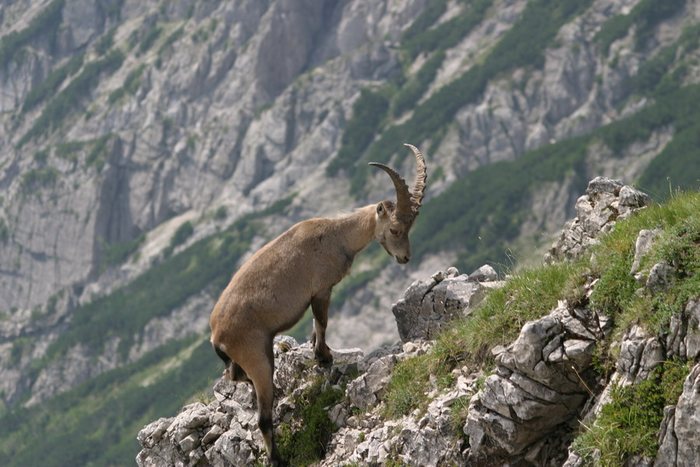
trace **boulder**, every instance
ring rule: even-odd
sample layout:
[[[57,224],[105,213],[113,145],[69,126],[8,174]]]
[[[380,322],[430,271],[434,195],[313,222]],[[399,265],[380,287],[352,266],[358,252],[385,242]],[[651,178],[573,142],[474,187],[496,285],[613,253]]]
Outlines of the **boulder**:
[[[601,233],[610,232],[618,219],[626,218],[634,212],[647,206],[651,201],[648,195],[632,187],[625,185],[619,180],[610,179],[605,177],[597,177],[590,181],[584,195],[578,198],[575,205],[576,217],[567,222],[545,257],[545,261],[549,263],[565,259],[573,259],[577,258],[587,251],[589,247],[597,243]]]
[[[516,340],[506,348],[499,351],[496,358],[497,370],[486,379],[484,388],[472,397],[464,430],[469,438],[470,452],[469,461],[476,465],[488,459],[524,459],[538,463],[545,461],[539,456],[566,458],[564,446],[555,446],[572,427],[567,428],[588,398],[593,377],[591,365],[595,345],[607,335],[611,327],[608,319],[588,309],[571,308],[563,300],[549,315],[525,324]],[[558,432],[556,439],[548,439],[553,432]]]
[[[460,275],[456,268],[451,268],[445,271],[438,271],[427,280],[417,280],[406,290],[403,297],[393,305],[392,311],[396,319],[400,337],[403,342],[434,339],[439,332],[444,326],[455,318],[468,316],[473,310],[484,298],[489,287],[500,284],[496,282],[497,274],[491,266],[485,265],[468,275],[464,274]]]

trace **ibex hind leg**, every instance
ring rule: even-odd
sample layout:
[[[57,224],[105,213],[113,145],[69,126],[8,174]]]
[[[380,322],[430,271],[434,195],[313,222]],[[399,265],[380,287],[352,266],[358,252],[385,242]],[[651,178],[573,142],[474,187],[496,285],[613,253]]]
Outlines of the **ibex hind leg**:
[[[243,382],[250,382],[250,380],[245,372],[242,367],[235,362],[222,350],[218,346],[214,345],[214,349],[217,355],[221,358],[225,365],[224,375],[232,381]]]
[[[274,437],[272,413],[274,396],[273,377],[274,365],[272,343],[271,337],[267,342],[261,342],[253,348],[247,348],[245,353],[241,355],[240,363],[252,380],[257,399],[259,428],[262,433],[267,453],[272,466],[288,465],[278,452]]]

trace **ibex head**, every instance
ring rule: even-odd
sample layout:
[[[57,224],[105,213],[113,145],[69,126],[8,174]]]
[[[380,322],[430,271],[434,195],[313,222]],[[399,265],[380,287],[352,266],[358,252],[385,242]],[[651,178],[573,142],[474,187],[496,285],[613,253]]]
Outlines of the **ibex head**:
[[[404,144],[414,152],[417,165],[414,185],[410,192],[404,179],[393,169],[381,163],[369,162],[370,165],[383,169],[390,176],[396,191],[396,203],[386,200],[377,204],[377,220],[375,232],[375,238],[382,245],[389,255],[395,257],[398,263],[403,264],[408,262],[410,258],[410,244],[408,236],[411,227],[419,212],[426,185],[427,173],[423,155],[414,145]]]

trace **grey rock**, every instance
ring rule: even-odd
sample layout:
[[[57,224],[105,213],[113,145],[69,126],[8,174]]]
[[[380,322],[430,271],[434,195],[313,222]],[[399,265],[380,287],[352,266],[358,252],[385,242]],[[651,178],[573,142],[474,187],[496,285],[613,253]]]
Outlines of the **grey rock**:
[[[223,434],[224,430],[220,425],[214,424],[210,430],[206,432],[204,436],[201,441],[203,445],[208,445],[214,442]]]
[[[188,454],[192,451],[198,446],[200,441],[199,437],[195,434],[190,434],[179,442],[180,449],[184,452]]]
[[[621,190],[624,186],[623,181],[599,176],[590,181],[589,182],[586,192],[590,197],[594,199],[606,196],[607,195],[612,195],[615,197],[619,196]]]
[[[669,328],[669,332],[666,338],[666,346],[669,357],[675,357],[683,359],[694,360],[700,356],[700,300],[690,300],[680,315],[673,315],[670,320]]]
[[[697,435],[700,425],[700,415],[697,410],[700,405],[700,364],[696,364],[684,381],[682,393],[675,408],[666,408],[660,432],[660,445],[655,462],[656,466],[673,466],[696,465],[700,451],[700,440]]]
[[[435,274],[427,281],[416,281],[408,288],[401,299],[393,305],[392,311],[396,319],[400,337],[405,342],[413,340],[434,338],[441,329],[450,321],[458,317],[468,316],[477,304],[481,302],[486,294],[487,289],[478,282],[472,281],[466,275],[454,276],[453,273],[441,272]]]
[[[645,287],[653,293],[656,292],[660,292],[666,290],[671,285],[671,281],[676,270],[671,265],[664,261],[654,264],[649,272],[649,275],[646,282]]]
[[[492,266],[485,264],[473,272],[468,276],[468,280],[481,282],[488,281],[494,281],[498,280],[498,274]]]
[[[390,379],[391,373],[397,361],[395,355],[388,355],[377,360],[371,364],[365,373],[351,382],[348,386],[346,392],[352,406],[357,407],[364,410],[377,404],[383,394],[383,392]]]
[[[622,212],[623,216],[627,213],[639,208],[643,208],[651,203],[651,198],[645,193],[632,187],[625,185],[619,190],[619,205],[624,208],[630,208]]]
[[[658,237],[661,231],[660,229],[652,229],[654,230],[642,229],[639,233],[635,243],[635,252],[632,266],[631,267],[630,274],[636,275],[639,272],[640,264],[643,258],[651,249],[655,241]]]
[[[576,217],[567,223],[545,256],[545,261],[549,263],[560,260],[577,258],[586,252],[590,246],[595,245],[600,234],[611,231],[617,220],[628,216],[649,204],[650,200],[646,194],[624,184],[619,180],[610,179],[605,177],[597,177],[589,182],[585,195],[578,198],[575,205]]]
[[[640,326],[635,325],[623,336],[616,370],[622,377],[620,384],[628,384],[637,382],[647,378],[654,368],[663,362],[665,356],[663,346],[657,337],[652,337]]]
[[[610,327],[592,311],[585,309],[570,310],[566,302],[562,302],[547,316],[525,324],[516,340],[497,354],[497,371],[487,378],[483,389],[472,397],[464,430],[469,438],[470,452],[468,461],[477,464],[488,458],[523,459],[536,463],[552,456],[565,459],[566,445],[561,443],[561,437],[548,439],[549,434],[559,430],[573,420],[588,397],[590,382],[590,368],[596,343],[607,335]]]

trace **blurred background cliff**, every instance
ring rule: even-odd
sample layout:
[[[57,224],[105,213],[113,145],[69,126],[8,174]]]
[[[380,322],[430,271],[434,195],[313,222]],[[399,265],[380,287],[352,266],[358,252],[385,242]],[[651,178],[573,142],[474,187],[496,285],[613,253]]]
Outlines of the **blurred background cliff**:
[[[621,178],[662,201],[678,188],[697,188],[700,177],[700,2],[691,0],[241,0],[237,1],[7,0],[0,7],[0,458],[5,464],[29,448],[47,465],[125,464],[139,451],[134,435],[145,422],[171,413],[212,383],[221,370],[206,338],[210,308],[241,260],[295,222],[308,217],[341,213],[394,195],[385,175],[367,168],[368,160],[390,163],[412,180],[413,158],[401,143],[414,143],[425,152],[429,174],[426,202],[412,234],[414,257],[406,267],[397,265],[377,246],[358,256],[351,275],[334,290],[328,339],[331,346],[371,348],[399,339],[390,306],[412,281],[453,264],[466,273],[487,262],[503,273],[539,260],[566,219],[572,217],[575,199],[595,175]],[[311,331],[310,317],[290,332],[303,341]]]

